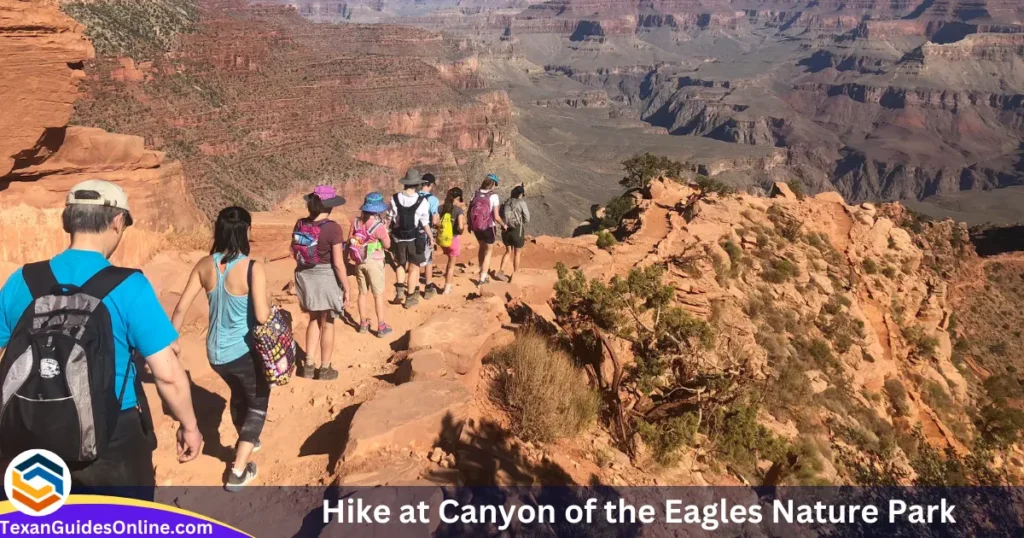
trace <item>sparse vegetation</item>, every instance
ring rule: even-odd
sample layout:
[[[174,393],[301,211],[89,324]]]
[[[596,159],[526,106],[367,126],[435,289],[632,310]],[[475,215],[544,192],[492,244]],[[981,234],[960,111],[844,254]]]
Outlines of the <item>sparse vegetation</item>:
[[[98,53],[102,55],[129,56],[137,60],[150,58],[171,49],[177,34],[194,32],[199,15],[198,4],[193,0],[150,0],[143,2],[132,0],[97,0],[86,2],[76,1],[62,4],[62,9],[78,21],[86,25],[86,35],[90,38]]]
[[[601,229],[610,229],[618,227],[623,217],[637,206],[635,200],[631,195],[624,194],[611,199],[604,208],[604,215],[599,224]]]
[[[869,258],[865,258],[862,263],[863,268],[866,273],[871,274],[875,274],[879,272],[878,264],[873,259]]]
[[[494,352],[492,356],[494,362],[503,368],[498,382],[502,403],[506,405],[514,422],[513,431],[526,441],[549,441],[577,434],[595,419],[599,405],[598,397],[585,383],[583,373],[574,366],[570,358],[562,351],[551,347],[546,338],[536,333],[528,332],[521,334],[510,344]]]
[[[663,156],[659,156],[648,153],[634,155],[634,156],[622,162],[626,176],[619,183],[627,189],[644,189],[655,179],[662,176],[673,178],[680,178],[684,169],[683,164]]]
[[[597,242],[597,246],[602,249],[610,251],[618,244],[618,242],[614,235],[609,230],[602,230],[598,232]]]
[[[806,191],[802,182],[798,180],[791,180],[786,183],[790,189],[799,201],[803,201],[806,197]]]
[[[769,262],[767,267],[763,270],[762,277],[765,281],[772,283],[783,283],[799,275],[800,273],[799,269],[795,263],[785,258],[774,258]]]
[[[907,396],[907,392],[903,384],[899,379],[893,378],[888,378],[884,384],[884,389],[889,401],[895,416],[902,417],[907,416],[910,410]]]
[[[644,442],[651,448],[653,457],[660,465],[669,466],[678,461],[680,449],[684,446],[692,444],[698,425],[698,417],[690,412],[681,416],[655,423],[650,423],[643,419],[637,420],[637,430]]]

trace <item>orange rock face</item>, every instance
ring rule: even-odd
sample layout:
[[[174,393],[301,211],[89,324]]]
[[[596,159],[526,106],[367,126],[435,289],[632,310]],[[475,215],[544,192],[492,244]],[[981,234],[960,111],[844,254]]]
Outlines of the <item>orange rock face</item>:
[[[60,222],[60,212],[67,189],[85,179],[98,178],[118,183],[127,191],[137,225],[129,231],[114,261],[134,265],[148,260],[163,244],[163,231],[189,228],[202,220],[184,187],[184,177],[180,163],[167,162],[163,153],[146,149],[142,137],[109,133],[99,128],[66,127],[74,109],[84,61],[94,56],[93,47],[83,35],[84,27],[60,12],[56,1],[0,0],[0,109],[0,191],[4,192],[0,200],[0,236],[5,237],[0,252],[0,275],[19,264],[51,256],[66,246],[67,239]],[[123,66],[138,71],[130,61]]]
[[[94,56],[93,47],[83,35],[84,27],[59,11],[55,0],[0,0],[0,80],[0,158],[0,178],[8,174],[24,151],[32,149],[47,128],[61,127],[66,125],[72,114],[79,81],[83,74],[81,70],[82,62]]]

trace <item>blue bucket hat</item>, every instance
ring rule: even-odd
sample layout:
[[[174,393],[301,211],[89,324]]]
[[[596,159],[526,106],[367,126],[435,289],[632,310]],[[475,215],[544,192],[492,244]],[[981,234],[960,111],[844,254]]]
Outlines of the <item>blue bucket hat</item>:
[[[487,175],[486,179],[489,179],[493,181],[495,185],[499,185],[499,179],[497,175],[492,173]]]
[[[360,210],[364,212],[374,214],[381,213],[387,210],[387,207],[384,201],[382,193],[377,192],[372,192],[367,194],[361,207]]]

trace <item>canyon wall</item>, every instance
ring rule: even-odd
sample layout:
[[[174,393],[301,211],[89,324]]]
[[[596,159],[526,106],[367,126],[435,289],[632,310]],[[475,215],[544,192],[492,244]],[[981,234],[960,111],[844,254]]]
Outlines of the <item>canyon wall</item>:
[[[442,182],[466,182],[465,165],[509,150],[506,140],[512,128],[507,96],[483,89],[473,56],[460,50],[458,42],[426,30],[380,25],[326,25],[309,23],[288,6],[250,6],[244,0],[199,0],[195,26],[179,34],[168,53],[143,55],[127,60],[135,51],[125,50],[102,56],[90,65],[74,122],[86,125],[115,126],[118,131],[143,136],[149,146],[182,161],[189,190],[203,214],[211,215],[227,204],[240,204],[255,210],[268,210],[288,197],[319,183],[333,183],[354,200],[362,197],[369,188],[391,193],[409,165],[441,174]],[[98,13],[97,25],[108,23]]]
[[[99,178],[118,183],[128,193],[136,226],[130,229],[114,261],[137,265],[162,246],[165,232],[190,228],[201,220],[187,193],[181,163],[168,161],[163,153],[146,149],[140,137],[110,133],[98,128],[68,127],[82,78],[84,63],[95,55],[93,47],[83,34],[84,27],[59,11],[56,1],[34,1],[2,0],[0,6],[0,85],[0,128],[5,134],[0,140],[0,233],[4,238],[0,253],[0,273],[7,273],[17,264],[48,257],[66,246],[66,238],[59,220],[67,189],[84,179]]]

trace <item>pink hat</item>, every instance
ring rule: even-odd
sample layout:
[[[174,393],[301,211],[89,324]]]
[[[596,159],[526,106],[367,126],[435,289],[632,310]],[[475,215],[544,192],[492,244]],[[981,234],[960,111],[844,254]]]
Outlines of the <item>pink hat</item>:
[[[346,204],[346,200],[338,195],[334,187],[327,185],[321,185],[314,188],[313,192],[304,196],[304,200],[308,202],[315,196],[319,198],[325,207],[332,208]]]

